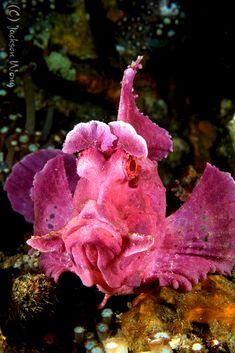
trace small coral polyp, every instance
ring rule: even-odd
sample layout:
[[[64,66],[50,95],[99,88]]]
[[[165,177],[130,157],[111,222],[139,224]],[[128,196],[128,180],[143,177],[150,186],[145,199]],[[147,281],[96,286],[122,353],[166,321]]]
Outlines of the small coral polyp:
[[[106,294],[103,305],[110,295],[133,293],[137,287],[154,282],[158,285],[190,291],[194,285],[211,273],[229,274],[235,261],[235,182],[229,173],[222,172],[214,166],[207,164],[204,173],[190,196],[180,209],[169,217],[165,216],[166,203],[165,190],[157,171],[158,161],[166,157],[172,150],[172,141],[168,132],[155,124],[138,110],[133,92],[133,82],[142,58],[138,57],[124,72],[117,121],[108,124],[98,121],[78,124],[67,134],[62,151],[41,150],[31,154],[15,165],[5,184],[5,188],[14,210],[22,214],[26,220],[34,224],[34,235],[26,242],[33,248],[41,251],[41,264],[46,274],[57,280],[62,272],[71,271],[78,275],[86,286],[95,285]]]

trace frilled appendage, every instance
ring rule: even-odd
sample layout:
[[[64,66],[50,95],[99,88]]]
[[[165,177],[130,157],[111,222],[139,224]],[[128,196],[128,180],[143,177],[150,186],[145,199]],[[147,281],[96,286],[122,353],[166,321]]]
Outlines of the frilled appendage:
[[[70,191],[72,194],[74,191],[79,178],[76,172],[76,162],[74,156],[65,154],[59,150],[48,150],[45,149],[29,154],[14,166],[12,172],[5,182],[4,189],[7,193],[13,209],[17,212],[23,215],[27,222],[34,223],[38,221],[37,216],[37,212],[35,209],[36,205],[41,201],[41,197],[34,199],[33,192],[34,194],[35,178],[48,162],[58,156],[63,156],[59,159],[64,161],[62,163],[65,169]],[[46,203],[46,199],[43,197],[44,202]],[[43,191],[41,190],[43,196]]]
[[[27,221],[34,221],[34,234],[27,243],[41,252],[41,264],[47,274],[57,280],[62,271],[71,271],[77,274],[86,286],[97,285],[106,295],[131,293],[142,284],[156,281],[162,286],[167,285],[188,290],[209,272],[229,273],[234,263],[235,217],[235,183],[229,174],[221,172],[216,168],[209,165],[188,201],[174,214],[165,219],[165,190],[157,171],[157,161],[166,156],[172,149],[172,141],[167,131],[152,123],[150,119],[138,111],[132,91],[133,81],[140,64],[141,56],[124,72],[118,116],[118,121],[107,124],[97,121],[77,124],[67,136],[62,151],[40,151],[26,157],[15,166],[5,185],[10,200],[14,209],[24,215]]]
[[[63,153],[59,150],[41,150],[28,155],[18,163],[14,165],[11,174],[8,178],[4,186],[4,188],[7,193],[13,209],[17,212],[23,215],[28,222],[33,223],[35,218],[34,216],[33,201],[31,195],[31,189],[33,185],[33,180],[36,173],[42,169],[49,159],[53,158],[57,155]]]
[[[166,157],[173,149],[171,138],[168,132],[164,129],[155,124],[146,116],[141,113],[136,105],[135,100],[138,96],[133,94],[133,81],[138,70],[142,67],[140,63],[143,57],[139,56],[136,61],[131,64],[125,71],[122,81],[122,88],[121,93],[117,120],[121,120],[126,122],[130,124],[134,127],[138,134],[142,136],[146,140],[148,147],[148,157],[152,160],[160,160]]]
[[[165,238],[162,247],[165,254],[158,271],[161,286],[171,285],[175,288],[182,287],[187,290],[191,290],[193,284],[206,277],[207,273],[217,272],[227,275],[230,273],[235,260],[235,183],[230,174],[219,171],[216,167],[207,164],[206,168],[201,178],[189,198],[181,208],[167,219],[166,232]]]

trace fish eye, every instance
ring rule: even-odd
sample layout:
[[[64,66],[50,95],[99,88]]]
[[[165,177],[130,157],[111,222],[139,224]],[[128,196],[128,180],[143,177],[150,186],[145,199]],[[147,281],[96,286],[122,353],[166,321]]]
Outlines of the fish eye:
[[[127,159],[125,167],[127,176],[129,180],[136,178],[140,170],[140,167],[136,159],[132,156],[131,156]]]
[[[137,164],[135,160],[133,158],[131,161],[130,159],[129,165],[129,169],[131,172],[135,172],[137,167]]]

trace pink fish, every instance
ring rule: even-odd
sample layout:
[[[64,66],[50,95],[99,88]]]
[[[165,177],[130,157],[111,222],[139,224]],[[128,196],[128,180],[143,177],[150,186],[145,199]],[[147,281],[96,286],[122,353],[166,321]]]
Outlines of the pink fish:
[[[68,134],[63,146],[63,152],[58,150],[53,151],[43,150],[31,154],[15,165],[5,184],[5,188],[14,210],[24,215],[26,220],[34,223],[34,234],[27,242],[31,247],[41,252],[41,264],[46,274],[57,280],[62,272],[71,271],[78,275],[86,286],[96,285],[105,295],[104,304],[108,297],[114,294],[124,294],[133,293],[136,287],[153,282],[161,286],[170,286],[188,291],[209,273],[217,272],[225,275],[229,274],[235,262],[235,182],[229,173],[221,172],[215,167],[207,164],[205,171],[189,198],[180,209],[169,217],[165,216],[166,205],[165,190],[157,171],[158,161],[166,157],[172,150],[172,142],[169,133],[155,124],[137,109],[133,92],[133,80],[140,67],[141,56],[124,71],[117,121],[108,124],[98,121],[77,124]]]

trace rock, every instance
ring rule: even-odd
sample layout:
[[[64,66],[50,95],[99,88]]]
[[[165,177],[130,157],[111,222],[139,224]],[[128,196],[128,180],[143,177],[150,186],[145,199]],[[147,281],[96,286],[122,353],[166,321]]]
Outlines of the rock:
[[[160,332],[169,335],[168,343],[174,351],[181,353],[192,351],[207,352],[220,352],[221,347],[226,347],[226,352],[235,352],[235,284],[222,276],[216,275],[211,275],[207,279],[195,286],[191,292],[185,293],[180,293],[172,289],[166,287],[159,289],[140,295],[133,301],[131,309],[128,312],[121,315],[121,333],[127,341],[129,350],[136,352],[147,351],[151,349],[149,345]]]

